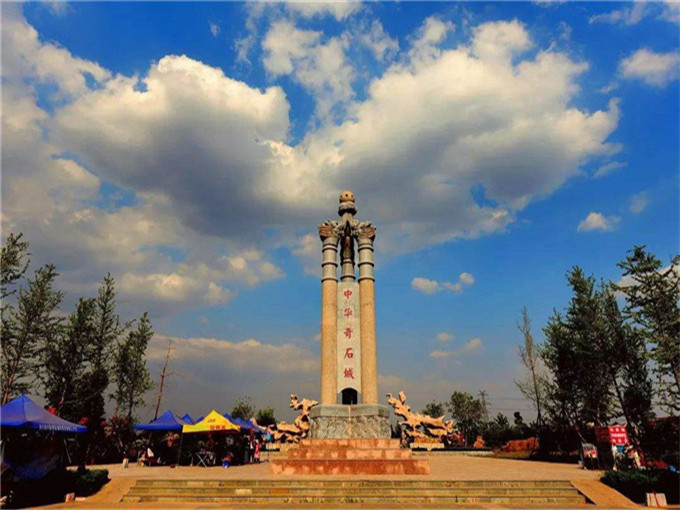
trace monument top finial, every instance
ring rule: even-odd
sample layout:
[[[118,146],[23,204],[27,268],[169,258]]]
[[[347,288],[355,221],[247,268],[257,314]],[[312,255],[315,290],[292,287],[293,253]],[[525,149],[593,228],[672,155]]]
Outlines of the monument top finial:
[[[342,217],[345,213],[349,213],[353,215],[356,214],[355,196],[353,192],[349,190],[345,190],[340,193],[339,200],[340,205],[339,206],[338,214]]]

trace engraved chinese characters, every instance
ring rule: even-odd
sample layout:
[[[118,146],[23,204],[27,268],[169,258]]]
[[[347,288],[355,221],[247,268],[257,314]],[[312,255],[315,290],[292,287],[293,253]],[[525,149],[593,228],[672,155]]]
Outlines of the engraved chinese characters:
[[[337,352],[336,363],[337,369],[336,373],[337,389],[341,391],[350,388],[356,390],[359,394],[361,390],[361,361],[359,287],[356,282],[342,282],[338,284],[337,309]]]

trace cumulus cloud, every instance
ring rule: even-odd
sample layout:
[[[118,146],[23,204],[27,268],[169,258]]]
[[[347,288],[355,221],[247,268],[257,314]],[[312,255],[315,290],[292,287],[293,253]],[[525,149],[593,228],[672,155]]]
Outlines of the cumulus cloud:
[[[678,78],[680,67],[680,52],[675,51],[666,53],[658,53],[648,49],[642,48],[620,62],[620,73],[622,77],[630,79],[638,79],[649,85],[662,88]]]
[[[607,217],[598,212],[590,212],[585,219],[580,222],[577,228],[577,232],[598,231],[612,231],[619,222],[619,218],[612,216]]]
[[[609,12],[595,15],[589,18],[589,23],[600,23],[621,24],[631,26],[637,24],[649,14],[650,10],[649,5],[645,2],[634,2],[631,6],[620,9],[616,9]]]
[[[355,76],[353,67],[347,62],[346,52],[349,42],[347,37],[333,37],[324,42],[323,32],[299,29],[290,20],[280,20],[273,22],[262,42],[262,47],[265,53],[263,63],[265,70],[274,77],[289,75],[311,93],[317,102],[317,114],[322,118],[327,118],[335,107],[348,101],[353,95],[352,82]]]
[[[379,227],[376,250],[385,257],[456,239],[472,238],[504,230],[529,203],[558,189],[591,158],[610,157],[619,147],[606,141],[618,124],[618,103],[590,112],[574,106],[578,91],[577,81],[588,65],[549,49],[524,54],[533,43],[526,29],[517,21],[485,24],[473,28],[471,38],[452,47],[445,40],[453,26],[439,18],[424,23],[398,60],[372,81],[359,101],[346,86],[352,71],[347,69],[343,38],[326,36],[285,23],[271,27],[282,32],[268,40],[271,74],[290,75],[345,105],[347,117],[310,129],[299,144],[289,144],[290,106],[281,86],[259,89],[225,75],[222,70],[182,55],[163,56],[140,76],[115,75],[98,64],[74,57],[66,49],[42,42],[16,9],[3,7],[3,27],[3,229],[23,231],[46,261],[57,263],[71,290],[90,289],[109,270],[133,293],[146,285],[144,299],[153,300],[167,313],[194,305],[200,292],[211,303],[226,303],[240,288],[283,276],[267,251],[284,243],[302,257],[312,256],[315,225],[334,211],[338,189],[353,188],[358,198],[359,216],[373,220]],[[31,87],[52,82],[60,99],[49,111],[38,106]],[[445,290],[462,290],[465,280],[438,283]],[[470,191],[483,188],[487,200],[480,204]],[[187,300],[180,304],[167,289],[174,287]],[[291,38],[288,50],[279,44],[281,34]]]
[[[641,213],[648,205],[648,197],[646,192],[643,191],[631,197],[629,209],[632,213],[637,214]]]
[[[596,171],[593,176],[595,178],[601,178],[614,172],[619,169],[627,166],[627,162],[614,161],[603,164]]]
[[[475,280],[472,274],[464,272],[460,274],[458,280],[455,282],[440,282],[435,280],[419,277],[413,278],[411,284],[412,288],[426,294],[431,294],[445,290],[452,291],[458,293],[462,292],[464,286],[468,286],[473,284]]]
[[[429,357],[434,359],[457,358],[464,355],[473,354],[477,353],[482,348],[483,344],[481,338],[475,337],[457,349],[447,350],[434,350],[430,352]]]
[[[399,44],[397,40],[389,36],[385,30],[380,20],[374,19],[368,28],[364,26],[359,36],[360,42],[370,50],[378,61],[382,61],[397,52],[399,48]]]

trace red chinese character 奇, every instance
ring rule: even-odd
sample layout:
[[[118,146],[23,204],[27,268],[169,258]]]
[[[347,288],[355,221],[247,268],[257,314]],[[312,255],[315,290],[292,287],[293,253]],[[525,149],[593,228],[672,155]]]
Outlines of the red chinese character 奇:
[[[344,332],[344,334],[346,338],[351,339],[353,331],[351,327],[347,327]]]
[[[343,357],[351,359],[353,358],[353,348],[349,347],[350,348],[346,348],[345,356]]]
[[[350,308],[345,308],[343,313],[346,319],[352,316],[353,314],[352,309]]]
[[[344,371],[344,378],[349,378],[354,379],[353,370],[353,368],[345,368]]]
[[[348,300],[352,295],[352,291],[348,289],[344,291],[344,295]]]

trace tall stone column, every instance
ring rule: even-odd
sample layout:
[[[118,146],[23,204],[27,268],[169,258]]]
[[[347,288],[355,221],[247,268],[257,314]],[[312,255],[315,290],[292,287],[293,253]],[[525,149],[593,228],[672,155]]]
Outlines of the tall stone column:
[[[373,244],[375,236],[375,228],[369,224],[360,229],[358,235],[358,254],[360,302],[360,330],[361,356],[361,367],[362,403],[367,404],[378,404],[377,369],[377,356],[375,308],[374,271],[374,255]]]
[[[322,242],[322,274],[321,339],[321,404],[335,404],[337,400],[336,367],[337,333],[337,292],[338,287],[337,272],[337,254],[338,238],[330,225],[323,224],[319,225],[319,232]]]

